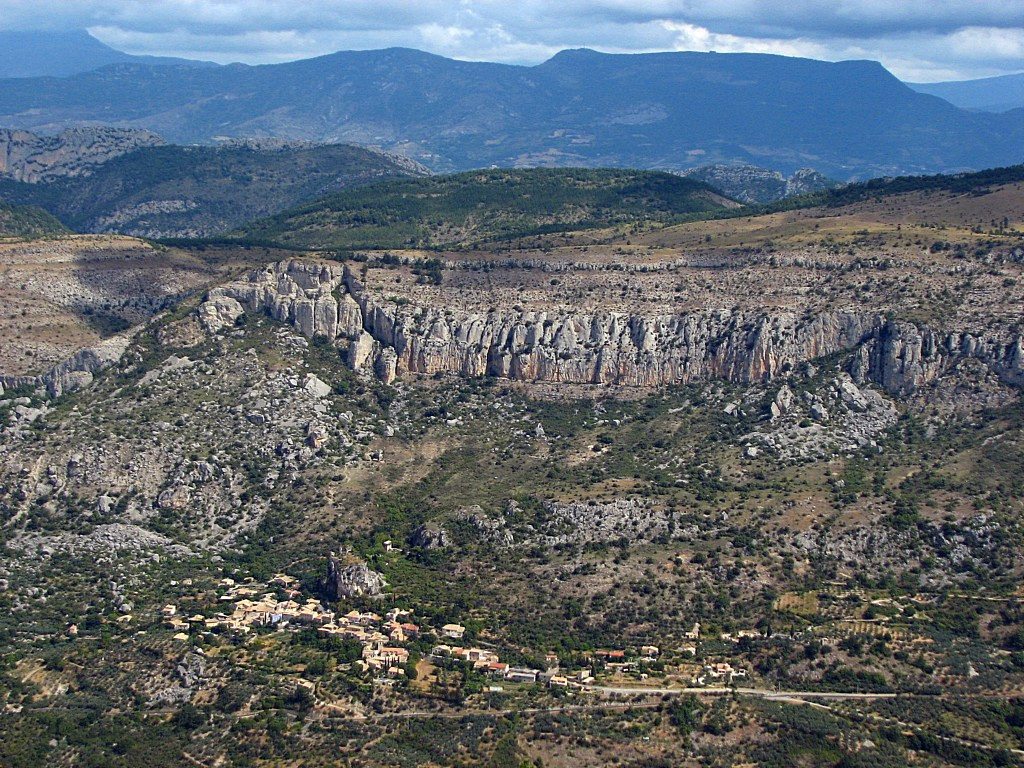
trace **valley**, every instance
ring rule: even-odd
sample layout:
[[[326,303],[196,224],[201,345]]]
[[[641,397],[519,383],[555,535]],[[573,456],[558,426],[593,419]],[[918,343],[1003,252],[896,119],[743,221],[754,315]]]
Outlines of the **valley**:
[[[213,240],[144,241],[121,235],[50,235],[0,244],[0,279],[13,301],[0,320],[0,546],[0,765],[760,765],[1007,765],[1019,762],[1024,691],[1021,531],[1024,230],[1020,168],[970,176],[879,182],[746,210],[698,183],[657,174],[505,171],[385,182],[281,213]]]

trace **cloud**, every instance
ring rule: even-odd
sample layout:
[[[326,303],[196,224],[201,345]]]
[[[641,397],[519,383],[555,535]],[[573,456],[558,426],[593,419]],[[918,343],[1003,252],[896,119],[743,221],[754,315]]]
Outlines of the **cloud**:
[[[88,28],[104,42],[132,53],[191,56],[222,61],[271,62],[318,55],[338,50],[404,46],[419,48],[454,58],[534,64],[565,48],[588,47],[610,52],[643,52],[659,50],[705,50],[763,52],[828,59],[877,58],[898,75],[919,80],[980,76],[1021,70],[1024,57],[1024,3],[1013,0],[667,0],[417,0],[299,0],[38,0],[1,0],[0,28]]]

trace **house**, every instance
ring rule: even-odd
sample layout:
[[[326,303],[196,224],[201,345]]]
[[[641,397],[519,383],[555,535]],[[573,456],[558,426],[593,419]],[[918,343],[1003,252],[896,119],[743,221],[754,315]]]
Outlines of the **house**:
[[[719,662],[707,665],[704,670],[704,676],[698,678],[698,682],[704,683],[705,677],[715,681],[731,682],[737,678],[746,678],[746,671],[741,669],[737,669],[727,662]]]
[[[276,584],[286,588],[294,588],[298,583],[298,579],[282,573],[274,574],[274,575],[270,581],[271,584]]]
[[[409,653],[405,648],[387,647],[375,643],[364,646],[362,653],[362,658],[370,667],[378,669],[385,669],[406,664],[409,659]]]
[[[510,668],[506,674],[505,679],[514,682],[523,682],[536,683],[539,670],[525,668]]]
[[[465,649],[461,648],[452,649],[452,655],[457,656],[467,661],[474,662],[487,662],[485,663],[497,662],[499,659],[497,654],[483,649],[475,648]]]
[[[177,612],[176,606],[172,604],[164,605],[161,610],[161,614],[165,617],[170,617],[174,616]]]
[[[550,678],[549,685],[552,687],[567,688],[569,684],[569,680],[565,676],[559,675],[555,675]]]
[[[656,646],[650,645],[646,645],[641,647],[641,655],[649,659],[657,658],[660,653],[660,649]]]
[[[442,627],[442,636],[453,639],[462,639],[466,630],[464,626],[456,624],[447,624]]]
[[[495,661],[488,664],[484,672],[490,677],[505,678],[509,670],[509,664]]]
[[[685,639],[698,640],[700,636],[700,630],[701,626],[699,622],[698,622],[693,625],[692,629],[688,632],[684,632],[683,635]]]

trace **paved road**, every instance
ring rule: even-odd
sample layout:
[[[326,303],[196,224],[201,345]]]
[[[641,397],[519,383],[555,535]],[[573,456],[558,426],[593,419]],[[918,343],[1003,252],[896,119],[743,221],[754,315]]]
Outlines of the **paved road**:
[[[722,695],[734,693],[772,699],[829,699],[833,700],[854,699],[869,699],[896,698],[898,694],[894,693],[836,692],[779,690],[738,687],[734,688],[655,688],[636,686],[622,687],[590,686],[590,689],[604,693],[666,695]]]

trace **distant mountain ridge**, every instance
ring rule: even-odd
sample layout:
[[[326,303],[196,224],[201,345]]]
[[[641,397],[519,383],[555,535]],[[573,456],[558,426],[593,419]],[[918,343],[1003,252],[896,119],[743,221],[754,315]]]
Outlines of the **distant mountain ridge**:
[[[907,85],[919,92],[938,96],[961,108],[980,110],[990,112],[1005,112],[1010,110],[1024,108],[1024,73],[972,80]]]
[[[1024,161],[1024,112],[999,115],[972,113],[908,88],[876,62],[852,61],[833,63],[761,54],[674,53],[619,55],[572,49],[534,67],[456,61],[406,48],[338,53],[290,63],[259,66],[232,65],[208,68],[117,64],[70,77],[0,81],[0,125],[49,131],[96,122],[152,130],[176,143],[208,143],[219,137],[274,137],[371,145],[404,154],[440,172],[492,166],[630,167],[676,171],[715,163],[759,165],[788,174],[807,166],[840,180],[890,175],[956,172]]]
[[[205,62],[179,58],[130,55],[106,45],[83,30],[64,32],[12,31],[0,31],[0,78],[64,77],[93,70],[107,65],[119,63],[135,63],[151,65],[211,66],[210,62]]]

